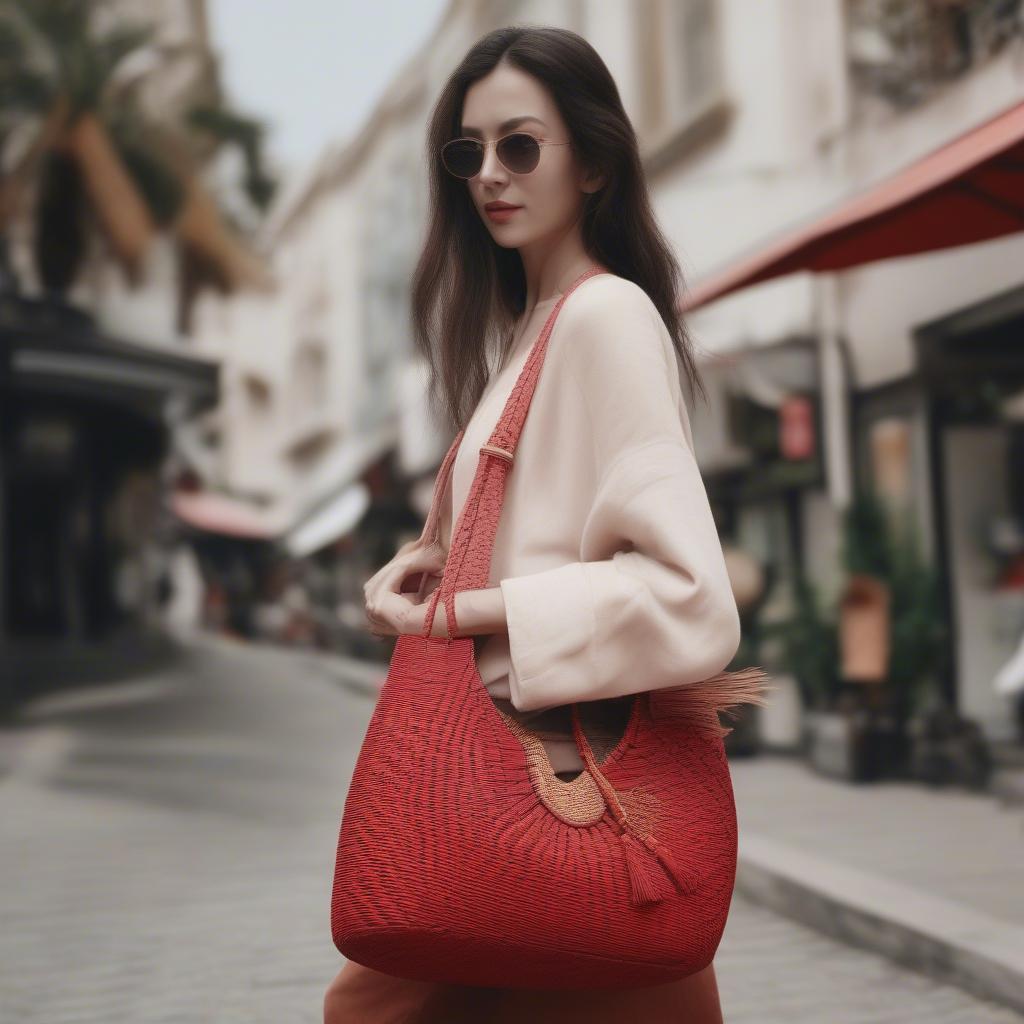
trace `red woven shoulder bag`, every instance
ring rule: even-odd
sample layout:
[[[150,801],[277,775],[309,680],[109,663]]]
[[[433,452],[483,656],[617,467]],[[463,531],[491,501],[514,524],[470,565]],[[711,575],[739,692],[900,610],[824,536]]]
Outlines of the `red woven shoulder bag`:
[[[718,712],[746,702],[764,703],[766,677],[759,667],[719,674],[700,683],[636,693],[622,738],[598,763],[572,704],[573,732],[585,770],[570,782],[556,777],[540,738],[498,708],[478,675],[473,636],[458,637],[454,597],[462,590],[485,588],[508,476],[557,313],[579,283],[604,270],[592,266],[563,293],[543,327],[488,443],[481,447],[476,474],[456,524],[441,582],[430,598],[423,632],[398,635],[387,675],[357,759],[340,825],[331,903],[332,941],[346,958],[396,977],[476,986],[578,989],[636,987],[670,982],[699,971],[712,961],[723,933],[734,887],[738,823]],[[441,466],[423,536],[436,537],[439,503],[464,431],[459,431]],[[445,601],[448,637],[430,637],[438,599]]]

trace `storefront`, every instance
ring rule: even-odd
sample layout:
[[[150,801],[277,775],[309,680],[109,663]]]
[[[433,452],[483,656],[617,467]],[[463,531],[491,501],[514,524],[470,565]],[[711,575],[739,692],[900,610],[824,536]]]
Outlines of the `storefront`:
[[[928,418],[928,454],[936,541],[946,567],[946,593],[952,626],[948,664],[954,673],[955,700],[962,711],[979,721],[991,739],[1013,739],[1019,719],[1007,696],[997,692],[993,681],[1024,639],[1024,582],[1015,569],[1024,554],[1024,421],[1018,408],[1024,385],[1024,284],[1012,293],[997,296],[922,328],[917,335],[918,365]]]
[[[757,559],[773,581],[788,580],[802,563],[803,512],[805,496],[822,490],[824,479],[820,433],[820,403],[818,353],[813,339],[796,339],[728,354],[701,369],[709,395],[708,406],[695,405],[692,418],[702,475],[723,537],[732,539]]]
[[[1018,408],[1024,385],[1024,291],[1024,286],[916,328],[914,373],[880,387],[854,395],[854,435],[858,476],[918,512],[918,524],[941,565],[941,602],[950,627],[940,665],[942,691],[952,704],[980,723],[992,740],[1010,740],[1016,735],[1018,714],[1013,701],[994,686],[998,674],[1013,656],[1024,636],[1024,590],[1018,569],[1024,550],[1024,418]]]
[[[153,550],[161,493],[160,467],[169,445],[171,396],[186,416],[215,403],[218,389],[217,365],[188,356],[133,344],[98,333],[89,315],[71,307],[7,294],[0,299],[0,641],[9,652],[15,647],[43,649],[57,641],[75,644],[101,643],[120,627],[145,614],[150,603],[159,599],[158,570]]]
[[[826,215],[774,239],[759,251],[699,283],[682,305],[687,311],[746,287],[796,271],[815,271],[820,289],[823,331],[814,343],[823,356],[840,353],[830,369],[821,365],[821,401],[815,421],[822,423],[825,474],[834,503],[842,508],[845,474],[853,491],[870,485],[911,509],[938,564],[947,637],[939,666],[941,691],[955,708],[978,722],[992,741],[1020,741],[1020,708],[1007,691],[1006,667],[1019,652],[1024,629],[1024,344],[1024,269],[1019,286],[988,296],[937,320],[913,325],[914,365],[910,372],[871,389],[859,388],[854,374],[842,372],[843,333],[835,305],[832,273],[891,257],[926,253],[1021,232],[1024,226],[1024,104],[1019,104],[842,204]],[[779,514],[762,547],[783,545],[775,561],[797,563],[807,545],[796,511]],[[738,468],[734,483],[711,472],[716,496],[766,488],[764,472],[753,465]],[[1002,671],[1004,693],[996,685]]]

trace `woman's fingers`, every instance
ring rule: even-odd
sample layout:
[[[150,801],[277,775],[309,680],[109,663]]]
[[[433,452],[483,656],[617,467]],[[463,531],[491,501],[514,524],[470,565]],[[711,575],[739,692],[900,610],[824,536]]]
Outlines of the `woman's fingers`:
[[[446,553],[438,549],[426,549],[407,560],[405,564],[405,572],[410,575],[419,572],[430,574],[442,570],[446,561]]]
[[[371,632],[388,636],[397,635],[403,631],[415,606],[406,596],[388,592],[384,592],[367,612],[367,617],[374,627]]]
[[[424,549],[405,558],[394,560],[386,565],[368,584],[365,590],[368,600],[375,598],[379,600],[381,594],[385,593],[402,594],[405,581],[412,576],[420,575],[420,586],[407,588],[412,591],[419,590],[425,578],[443,569],[445,562],[444,551]]]
[[[381,598],[388,593],[398,593],[403,579],[407,572],[404,563],[392,561],[386,564],[364,588],[367,607],[371,609],[379,609]],[[379,610],[375,610],[375,614],[380,615]]]
[[[412,603],[403,591],[403,585],[408,577],[420,574],[420,586],[413,589],[419,598],[429,581],[443,570],[447,555],[443,548],[436,543],[418,547],[408,553],[397,556],[387,563],[364,584],[364,595],[368,628],[372,634],[381,638],[399,633],[402,622],[409,612],[408,604]]]

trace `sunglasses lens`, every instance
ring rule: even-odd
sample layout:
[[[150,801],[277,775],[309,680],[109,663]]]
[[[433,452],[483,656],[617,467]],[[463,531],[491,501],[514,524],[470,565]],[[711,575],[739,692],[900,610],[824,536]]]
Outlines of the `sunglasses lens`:
[[[483,146],[478,142],[466,139],[459,139],[447,143],[441,150],[442,160],[447,170],[454,176],[465,178],[473,177],[481,169]]]
[[[514,133],[500,140],[497,148],[498,156],[505,167],[514,173],[530,173],[537,165],[539,160],[540,148],[536,140],[531,136],[525,133]]]

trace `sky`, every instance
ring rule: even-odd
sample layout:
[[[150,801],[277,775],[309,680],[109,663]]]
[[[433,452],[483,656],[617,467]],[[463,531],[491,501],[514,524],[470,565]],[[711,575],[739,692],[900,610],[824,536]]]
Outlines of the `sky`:
[[[274,164],[289,174],[311,165],[328,144],[347,139],[360,128],[372,107],[398,70],[429,36],[447,5],[447,0],[376,0],[371,4],[349,0],[207,0],[212,44],[220,58],[222,79],[230,102],[243,114],[259,117],[268,123],[267,150]]]

